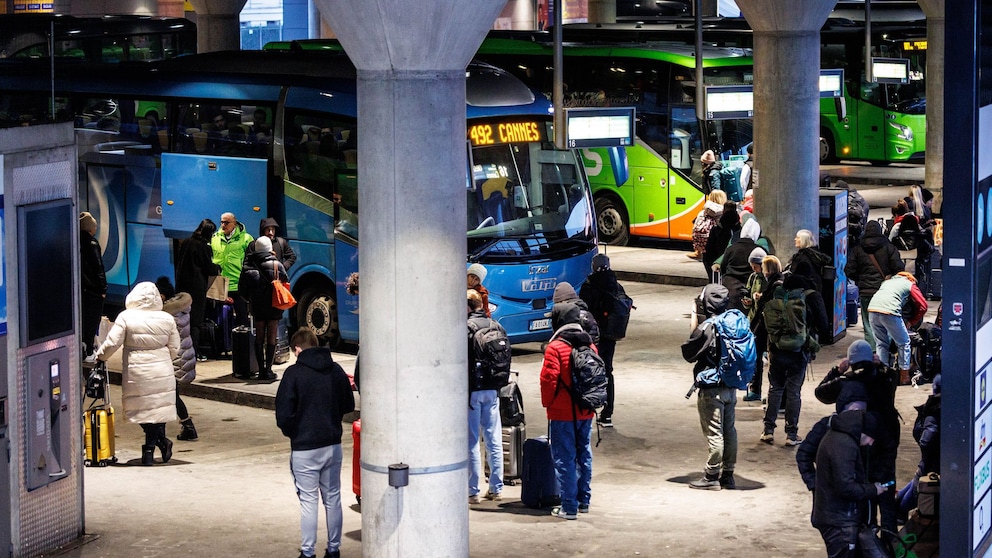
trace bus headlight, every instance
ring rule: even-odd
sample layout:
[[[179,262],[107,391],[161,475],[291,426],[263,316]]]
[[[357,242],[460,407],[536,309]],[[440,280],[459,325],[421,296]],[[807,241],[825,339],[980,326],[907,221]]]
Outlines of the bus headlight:
[[[897,131],[896,136],[900,139],[907,141],[913,141],[914,137],[912,129],[907,126],[892,122],[887,123]]]
[[[498,309],[498,305],[491,302],[488,305],[488,307],[490,314],[494,314],[497,310]]]

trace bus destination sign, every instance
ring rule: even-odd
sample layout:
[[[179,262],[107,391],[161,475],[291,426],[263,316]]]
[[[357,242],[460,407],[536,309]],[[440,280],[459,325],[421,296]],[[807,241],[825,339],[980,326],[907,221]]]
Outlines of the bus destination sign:
[[[509,121],[493,120],[489,121],[476,123],[468,127],[468,137],[473,147],[513,143],[535,142],[542,141],[545,136],[543,132],[546,124],[535,120],[521,121]]]

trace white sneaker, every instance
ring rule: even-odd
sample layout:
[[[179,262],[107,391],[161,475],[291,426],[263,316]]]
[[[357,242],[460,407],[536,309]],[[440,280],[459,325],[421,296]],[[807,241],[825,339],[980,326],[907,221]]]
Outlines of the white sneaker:
[[[578,516],[574,513],[570,514],[566,512],[560,507],[555,507],[551,513],[552,516],[568,520],[575,520]]]
[[[762,442],[770,445],[774,443],[774,435],[771,433],[765,433],[760,436],[759,440]]]
[[[475,494],[476,495],[470,495],[468,499],[468,502],[470,505],[479,504],[481,503],[481,499],[479,495]]]

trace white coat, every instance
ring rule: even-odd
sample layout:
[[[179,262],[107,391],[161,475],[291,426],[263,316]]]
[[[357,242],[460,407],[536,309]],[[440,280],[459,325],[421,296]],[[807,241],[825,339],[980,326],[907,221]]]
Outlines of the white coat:
[[[123,407],[125,416],[130,422],[142,424],[171,422],[177,420],[176,402],[176,379],[173,372],[173,360],[179,355],[180,339],[174,318],[161,310],[163,306],[159,292],[154,283],[143,282],[136,285],[126,298],[126,309],[118,315],[105,341],[95,353],[98,360],[105,361],[122,346],[124,351],[122,357],[123,368],[122,377]]]

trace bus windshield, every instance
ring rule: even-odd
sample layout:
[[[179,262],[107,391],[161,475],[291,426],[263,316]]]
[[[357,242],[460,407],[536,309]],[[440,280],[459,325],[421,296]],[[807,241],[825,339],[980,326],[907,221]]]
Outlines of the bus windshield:
[[[590,205],[581,169],[573,151],[556,151],[549,143],[513,143],[474,148],[472,152],[472,181],[467,189],[469,258],[473,260],[503,261],[551,254],[564,255],[574,251],[585,252],[595,240]]]

